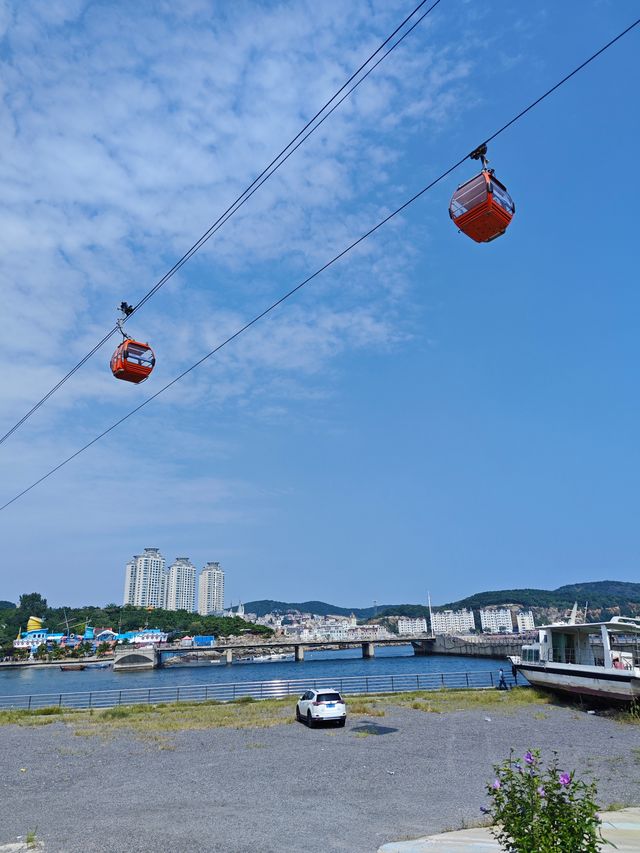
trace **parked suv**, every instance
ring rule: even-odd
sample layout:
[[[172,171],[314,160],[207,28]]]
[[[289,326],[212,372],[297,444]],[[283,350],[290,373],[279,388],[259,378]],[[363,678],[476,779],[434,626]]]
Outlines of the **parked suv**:
[[[305,721],[312,728],[316,723],[326,721],[336,722],[338,726],[344,727],[346,719],[346,706],[339,692],[334,690],[308,690],[299,699],[296,706],[296,720]]]

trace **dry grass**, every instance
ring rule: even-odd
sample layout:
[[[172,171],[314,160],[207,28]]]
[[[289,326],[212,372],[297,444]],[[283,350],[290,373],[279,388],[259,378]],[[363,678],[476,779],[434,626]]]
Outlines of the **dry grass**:
[[[0,726],[11,724],[26,726],[42,725],[58,722],[73,726],[76,734],[81,737],[100,735],[107,737],[120,730],[127,730],[145,737],[181,731],[227,727],[236,728],[264,728],[293,723],[295,696],[281,699],[253,701],[244,699],[223,703],[213,701],[205,702],[120,706],[107,709],[76,710],[54,707],[32,711],[18,710],[0,711]],[[400,707],[428,713],[446,713],[475,709],[489,712],[493,709],[504,711],[514,710],[525,705],[548,703],[553,700],[549,695],[527,688],[519,688],[507,692],[487,690],[445,690],[347,697],[349,716],[384,717],[389,708]]]

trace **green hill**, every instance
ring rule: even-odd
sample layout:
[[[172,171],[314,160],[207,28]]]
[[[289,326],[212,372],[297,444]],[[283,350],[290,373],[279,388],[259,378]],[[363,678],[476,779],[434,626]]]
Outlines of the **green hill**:
[[[607,580],[566,585],[553,590],[531,588],[498,590],[480,592],[462,599],[444,604],[432,605],[435,611],[466,608],[475,610],[489,606],[514,605],[533,610],[540,617],[571,608],[576,600],[581,608],[588,602],[588,615],[591,620],[607,619],[620,613],[628,615],[640,615],[640,583],[613,581]],[[428,617],[428,607],[421,604],[398,604],[364,608],[343,607],[320,601],[310,601],[295,603],[271,600],[259,600],[245,603],[246,612],[261,616],[271,612],[283,614],[297,612],[313,613],[322,616],[334,614],[347,616],[353,613],[360,620],[404,615],[413,618]]]
[[[348,616],[353,613],[359,619],[367,619],[374,615],[374,607],[364,608],[345,608],[319,601],[310,601],[295,603],[272,600],[258,600],[244,603],[245,611],[260,617],[268,613],[275,613],[284,614],[297,612],[306,613],[311,613],[322,616],[331,615],[339,615]],[[377,611],[381,613],[382,607],[378,607]]]
[[[601,610],[613,608],[623,608],[629,605],[640,605],[640,584],[628,582],[610,581],[598,581],[585,583],[565,585],[553,591],[538,589],[516,589],[482,592],[438,607],[437,609],[458,609],[466,607],[470,609],[505,604],[516,604],[526,608],[557,608],[562,609],[570,607],[577,601],[580,606],[584,606],[588,601],[589,611]]]

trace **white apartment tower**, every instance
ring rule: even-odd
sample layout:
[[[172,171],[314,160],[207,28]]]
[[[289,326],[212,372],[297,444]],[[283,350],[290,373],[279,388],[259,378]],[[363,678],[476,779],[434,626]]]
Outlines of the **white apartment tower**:
[[[521,633],[535,629],[535,625],[533,613],[530,609],[529,611],[520,611],[517,615],[518,632]]]
[[[418,618],[414,619],[407,617],[400,617],[397,624],[399,635],[410,635],[427,632],[427,624],[425,618]]]
[[[166,608],[166,560],[157,548],[145,548],[143,555],[135,555],[126,566],[124,594],[124,603],[139,607],[147,607]]]
[[[208,615],[214,613],[222,613],[224,605],[224,572],[220,566],[220,562],[208,562],[201,571],[199,579],[198,590],[198,613],[201,615]]]
[[[483,630],[492,633],[513,633],[513,628],[511,611],[507,608],[490,608],[480,610],[481,625]]]
[[[473,612],[465,608],[458,611],[447,610],[439,612],[433,612],[431,618],[433,634],[463,634],[475,630],[475,622]]]
[[[186,610],[192,612],[196,610],[196,568],[187,557],[176,557],[175,561],[169,568],[167,584],[167,610]]]

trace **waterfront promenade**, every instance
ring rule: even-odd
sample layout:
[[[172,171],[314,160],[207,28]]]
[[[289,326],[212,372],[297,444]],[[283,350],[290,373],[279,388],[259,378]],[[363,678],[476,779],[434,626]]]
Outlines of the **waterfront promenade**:
[[[548,756],[556,748],[563,767],[596,775],[602,804],[640,804],[640,726],[627,724],[560,705],[526,702],[529,692],[473,694],[487,704],[470,705],[463,694],[452,694],[446,708],[420,701],[399,706],[389,698],[372,707],[354,705],[345,729],[310,729],[293,721],[293,701],[281,704],[282,717],[268,727],[206,727],[127,730],[116,715],[103,731],[94,723],[77,726],[67,721],[34,727],[3,726],[3,808],[0,814],[0,843],[9,843],[34,827],[46,853],[166,853],[185,850],[195,853],[296,853],[308,848],[321,853],[374,853],[381,845],[477,824],[485,801],[484,784],[492,778],[492,764],[507,756],[511,747],[519,754],[534,746]],[[239,715],[258,706],[236,706]]]

